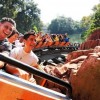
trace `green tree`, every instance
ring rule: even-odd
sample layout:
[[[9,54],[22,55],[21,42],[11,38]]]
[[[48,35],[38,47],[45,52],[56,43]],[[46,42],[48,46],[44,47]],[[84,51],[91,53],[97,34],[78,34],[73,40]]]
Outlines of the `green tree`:
[[[21,4],[23,4],[23,1],[21,0],[0,0],[0,18],[4,17],[8,17],[15,18],[16,14],[16,11],[18,11],[20,3]]]
[[[41,26],[39,25],[40,21],[39,14],[40,16],[40,10],[38,9],[36,4],[33,3],[35,2],[30,1],[32,2],[24,2],[24,8],[22,8],[20,12],[19,11],[16,18],[15,19],[17,24],[18,22],[18,24],[17,28],[22,32],[24,33],[25,32],[29,30],[31,30],[35,27],[34,26],[38,28],[36,29],[42,30],[40,28],[42,25]]]
[[[35,27],[33,26],[36,26],[38,30],[41,30],[42,24],[40,18],[40,11],[37,7],[37,6],[34,2],[33,0],[0,0],[0,18],[5,17],[10,17],[14,19],[16,21],[17,25],[17,29],[22,33],[26,32],[26,31],[31,30]]]
[[[74,22],[71,18],[66,18],[62,16],[59,16],[59,17],[51,21],[51,23],[48,27],[48,29],[50,32],[51,33],[63,34],[66,33],[73,34],[74,31],[73,30],[74,26],[73,28],[74,24],[73,26]]]
[[[100,28],[100,4],[96,5],[93,7],[93,14],[91,15],[91,19],[89,25],[90,23],[90,27],[82,34],[82,38],[86,39],[92,32],[93,34],[93,31],[99,28]]]
[[[75,34],[81,34],[83,31],[83,27],[81,27],[81,22],[75,21],[74,20],[73,29]]]
[[[89,28],[91,24],[91,16],[84,16],[80,22],[80,27],[81,25],[82,29],[86,31],[88,28],[89,30]]]
[[[93,22],[92,26],[93,28],[97,28],[100,27],[100,4],[96,5],[95,5],[93,9],[94,12],[93,17]]]

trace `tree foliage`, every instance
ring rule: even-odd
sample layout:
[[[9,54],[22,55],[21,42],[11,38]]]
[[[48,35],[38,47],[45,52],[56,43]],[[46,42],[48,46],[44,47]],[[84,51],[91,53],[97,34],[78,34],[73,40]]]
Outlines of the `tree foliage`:
[[[33,26],[37,27],[38,30],[41,30],[42,24],[40,18],[40,11],[37,7],[37,6],[34,2],[33,0],[0,0],[0,18],[4,17],[8,17],[12,18],[16,21],[17,25],[17,29],[21,32],[23,33],[29,30],[31,30],[35,27]]]
[[[72,34],[73,32],[73,20],[70,18],[66,18],[62,16],[59,16],[59,17],[53,20],[52,21],[50,25],[48,27],[48,31],[49,29],[50,33],[56,33],[60,34],[61,32],[61,34],[68,33]]]
[[[93,31],[99,28],[100,28],[100,4],[96,5],[93,7],[93,14],[91,16],[90,22],[88,22],[90,26],[84,33],[83,35],[82,33],[82,38],[85,39],[92,33],[93,33]]]
[[[15,14],[18,4],[22,2],[23,1],[17,0],[0,0],[0,18],[5,17],[9,17],[14,18],[15,16]],[[17,3],[16,4],[16,2],[17,2]]]
[[[95,28],[100,27],[100,4],[96,5],[95,5],[93,9],[94,13],[93,18],[93,23],[92,27]]]
[[[75,21],[70,18],[66,18],[62,16],[58,17],[55,19],[51,21],[51,23],[48,28],[51,34],[52,33],[58,33],[56,34],[63,33],[61,34],[65,33],[72,34],[79,33],[83,34],[81,35],[83,39],[86,39],[92,32],[93,34],[93,31],[99,28],[100,28],[100,4],[96,5],[93,7],[93,14],[92,14],[88,16],[84,16],[81,20],[80,22]]]
[[[53,20],[52,21],[50,25],[48,27],[48,31],[49,29],[50,33],[55,33],[59,34],[62,33],[60,34],[69,33],[67,34],[81,33],[82,31],[82,27],[80,27],[80,22],[75,21],[71,18],[67,18],[63,16],[59,16],[59,17]]]

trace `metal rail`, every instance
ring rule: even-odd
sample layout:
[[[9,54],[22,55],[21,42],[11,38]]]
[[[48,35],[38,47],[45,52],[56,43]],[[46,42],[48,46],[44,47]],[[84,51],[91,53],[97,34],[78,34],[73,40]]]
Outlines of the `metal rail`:
[[[37,55],[38,56],[40,57],[44,55],[50,54],[54,54],[63,52],[67,52],[70,53],[70,52],[78,50],[79,46],[75,45],[68,45],[70,46],[62,47],[52,47],[40,48],[36,49],[38,50],[33,50],[33,53],[34,51]]]
[[[13,65],[16,67],[20,68],[24,70],[34,74],[47,79],[60,85],[64,87],[68,90],[68,94],[67,94],[71,99],[72,97],[72,88],[70,84],[66,82],[65,82],[62,80],[56,77],[50,75],[39,70],[32,67],[27,64],[21,62],[10,57],[4,55],[0,53],[0,60]]]

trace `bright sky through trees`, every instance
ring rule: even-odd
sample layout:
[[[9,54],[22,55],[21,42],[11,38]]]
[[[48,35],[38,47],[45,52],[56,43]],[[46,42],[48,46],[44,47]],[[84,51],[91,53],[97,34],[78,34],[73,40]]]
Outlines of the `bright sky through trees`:
[[[100,0],[35,0],[33,1],[39,5],[37,6],[41,11],[41,19],[43,22],[44,23],[50,23],[50,21],[58,16],[61,16],[70,17],[74,20],[78,20],[76,21],[82,20],[80,19],[84,16],[87,16],[91,14],[92,13],[92,9],[94,6],[95,5],[99,3],[100,3]]]

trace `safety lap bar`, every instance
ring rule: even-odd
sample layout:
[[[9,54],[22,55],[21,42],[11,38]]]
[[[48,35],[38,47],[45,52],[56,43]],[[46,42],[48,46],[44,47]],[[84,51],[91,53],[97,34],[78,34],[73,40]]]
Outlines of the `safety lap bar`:
[[[65,82],[62,80],[58,78],[43,72],[37,69],[30,66],[29,65],[19,61],[10,57],[4,55],[0,53],[0,60],[10,64],[14,65],[15,68],[17,66],[19,68],[34,74],[47,79],[60,85],[67,88],[65,89],[68,89],[68,93],[70,94],[68,94],[71,99],[72,95],[72,88],[70,84],[66,82]]]

